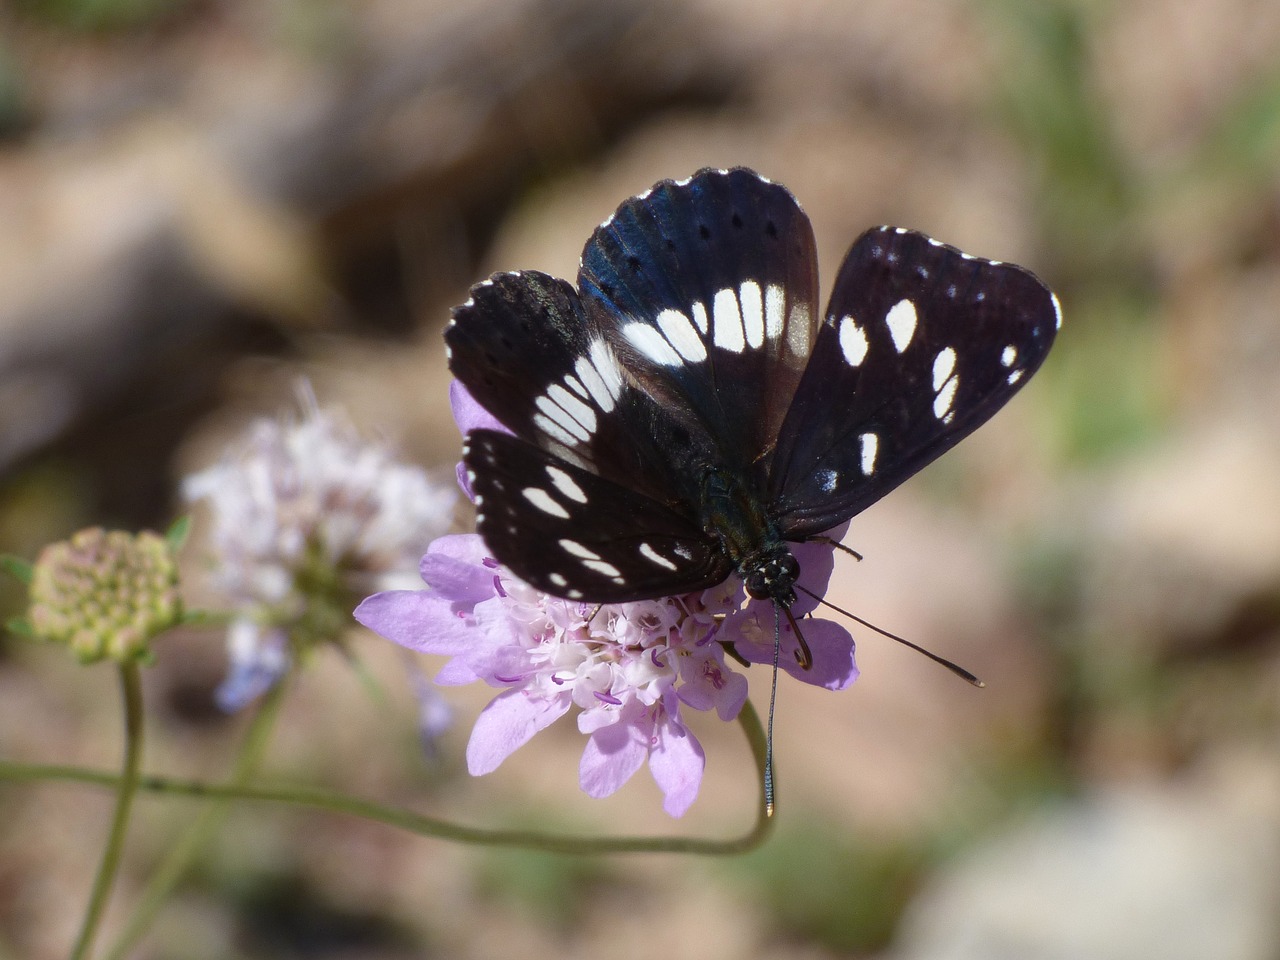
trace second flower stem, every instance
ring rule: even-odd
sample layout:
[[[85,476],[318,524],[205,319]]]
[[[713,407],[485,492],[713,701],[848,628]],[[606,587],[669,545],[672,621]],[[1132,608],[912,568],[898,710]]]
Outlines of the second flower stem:
[[[212,799],[183,832],[151,876],[124,930],[113,944],[106,960],[121,960],[146,932],[165,901],[224,823],[234,797],[227,795]],[[247,784],[256,772],[264,754],[283,699],[286,683],[282,681],[271,688],[265,695],[246,733],[227,784],[233,789]]]
[[[71,953],[72,960],[82,960],[89,956],[97,929],[109,898],[118,870],[134,797],[137,791],[143,748],[143,714],[140,672],[136,663],[128,662],[119,665],[125,720],[125,745],[122,772],[117,787],[117,799],[111,826],[79,935]]]

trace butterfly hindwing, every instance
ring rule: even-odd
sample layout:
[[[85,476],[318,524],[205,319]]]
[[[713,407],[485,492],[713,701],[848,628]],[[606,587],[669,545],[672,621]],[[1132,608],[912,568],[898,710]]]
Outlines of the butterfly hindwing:
[[[870,230],[854,243],[841,269],[808,365],[781,431],[773,471],[770,510],[788,539],[800,539],[831,527],[862,510],[980,426],[1020,388],[1045,358],[1061,320],[1057,298],[1031,273],[1014,265],[977,259],[916,232],[887,227]]]
[[[714,442],[715,461],[743,471],[757,461],[776,435],[801,375],[815,329],[817,282],[814,240],[809,222],[789,191],[741,167],[730,171],[702,170],[687,181],[665,181],[626,203],[594,233],[584,249],[579,279],[586,310],[602,331],[611,328],[614,347],[644,391],[665,405],[689,410]]]
[[[731,563],[693,520],[653,500],[564,461],[517,437],[489,430],[473,430],[468,436],[465,460],[476,497],[478,529],[492,553],[522,579],[546,593],[594,602],[617,602],[676,595],[717,585],[733,571]]]

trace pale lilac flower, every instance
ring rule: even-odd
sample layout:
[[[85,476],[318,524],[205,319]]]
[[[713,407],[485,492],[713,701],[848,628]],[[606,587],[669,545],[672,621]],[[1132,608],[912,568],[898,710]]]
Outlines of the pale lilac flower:
[[[363,439],[341,412],[320,409],[309,389],[302,389],[303,417],[292,421],[258,420],[220,463],[185,479],[182,492],[188,501],[205,503],[209,511],[213,582],[235,605],[235,619],[228,635],[231,670],[217,697],[223,707],[234,711],[278,681],[299,652],[317,644],[338,641],[356,600],[371,591],[413,584],[422,547],[449,527],[457,494],[448,486],[433,482],[420,467],[398,461],[387,446]]]
[[[540,730],[576,707],[579,731],[589,736],[580,767],[581,788],[593,797],[609,796],[646,763],[665,796],[664,809],[673,816],[682,816],[697,795],[704,767],[703,749],[682,719],[682,709],[713,710],[722,721],[735,719],[747,695],[747,679],[728,665],[725,644],[752,661],[771,662],[773,646],[772,607],[767,603],[768,630],[755,603],[742,608],[743,592],[736,576],[718,587],[687,596],[600,606],[550,597],[523,583],[489,557],[479,535],[452,535],[436,540],[422,560],[421,571],[427,590],[381,592],[365,600],[355,611],[357,621],[409,649],[450,657],[435,678],[440,685],[460,685],[479,680],[503,691],[479,715],[466,751],[471,774],[489,773]],[[815,660],[810,671],[791,670],[801,680],[839,690],[855,679],[852,638],[840,625],[810,617],[802,626]],[[794,636],[784,630],[783,667],[794,666]],[[805,573],[799,582],[816,591],[825,584]],[[819,562],[814,575],[825,578]]]
[[[646,764],[665,797],[664,808],[671,816],[683,815],[697,795],[706,761],[703,749],[682,718],[683,709],[714,711],[722,721],[734,720],[747,697],[747,680],[728,663],[727,649],[754,663],[773,661],[773,604],[746,599],[736,576],[715,588],[679,597],[600,606],[551,597],[528,586],[491,558],[478,534],[445,536],[435,541],[421,561],[420,574],[428,589],[387,591],[367,598],[355,611],[357,621],[409,649],[449,657],[435,679],[442,686],[481,681],[502,691],[479,715],[467,748],[468,769],[476,775],[490,772],[537,733],[576,707],[578,729],[588,737],[580,765],[580,786],[592,797],[609,796]],[[811,670],[800,670],[795,662],[796,640],[783,620],[781,665],[803,681],[841,690],[857,677],[852,638],[841,625],[808,617],[802,627],[815,659]],[[808,544],[795,548],[802,567],[801,585],[821,596],[832,569],[830,545]],[[450,393],[461,427],[472,430],[487,416],[459,386]],[[803,596],[791,609],[800,617],[817,604]]]

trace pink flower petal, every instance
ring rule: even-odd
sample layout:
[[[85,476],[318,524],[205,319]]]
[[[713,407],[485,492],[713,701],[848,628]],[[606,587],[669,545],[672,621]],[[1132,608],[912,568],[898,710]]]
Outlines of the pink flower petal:
[[[808,542],[789,545],[800,567],[799,585],[820,597],[825,596],[834,569],[836,548],[828,544]],[[792,613],[797,617],[807,614],[819,606],[819,602],[802,590],[798,590],[796,602],[791,606]],[[848,522],[828,531],[825,535],[836,541],[841,541],[848,528]],[[851,557],[844,557],[849,563],[857,562]]]
[[[571,701],[568,694],[553,698],[532,695],[524,690],[511,690],[496,697],[479,715],[467,747],[466,755],[469,773],[476,776],[492,772],[513,752],[568,711]]]
[[[471,431],[477,429],[488,429],[507,433],[511,432],[477,402],[459,381],[453,380],[449,387],[450,403],[455,421],[464,437]],[[474,502],[475,496],[468,479],[465,464],[460,461],[456,467],[456,475],[458,484],[468,498]]]
[[[367,598],[358,605],[353,614],[357,621],[374,632],[407,648],[427,653],[453,655],[465,652],[475,640],[475,627],[457,617],[450,602],[421,590],[383,591]]]
[[[715,708],[720,720],[729,721],[737,716],[748,694],[748,685],[746,677],[729,669],[724,662],[723,653],[717,646],[705,657],[683,657],[680,661],[680,675],[683,682],[677,691],[679,700],[693,709],[705,711]]]
[[[488,429],[508,433],[512,432],[476,401],[464,385],[460,381],[452,380],[449,387],[449,396],[452,414],[461,433],[465,436],[469,431],[477,429]]]
[[[496,592],[494,581],[494,570],[477,563],[461,561],[440,553],[429,552],[421,559],[420,570],[423,581],[440,597],[467,606],[471,606],[494,596]]]
[[[689,729],[669,717],[656,724],[656,743],[650,751],[649,766],[651,774],[664,795],[664,811],[673,817],[681,817],[697,797],[705,766],[705,754],[700,744]]]
[[[430,543],[427,548],[428,553],[440,554],[463,562],[481,564],[489,554],[481,536],[474,534],[449,534],[437,538]]]
[[[833,690],[845,689],[856,680],[858,673],[854,658],[854,643],[848,631],[841,624],[818,618],[807,618],[800,621],[800,626],[813,657],[813,666],[807,670],[802,669],[795,657],[799,647],[793,634],[784,626],[779,662],[780,668],[803,682]],[[738,653],[752,663],[771,664],[774,656],[772,615],[770,611],[767,632],[762,623],[754,633],[759,639],[735,644]]]
[[[596,730],[589,738],[580,763],[580,783],[584,792],[597,799],[609,796],[626,783],[644,763],[647,753],[647,732],[631,723],[619,722]]]

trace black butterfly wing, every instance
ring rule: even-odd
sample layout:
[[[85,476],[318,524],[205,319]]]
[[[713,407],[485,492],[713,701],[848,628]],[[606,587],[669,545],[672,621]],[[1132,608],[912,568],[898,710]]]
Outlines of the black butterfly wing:
[[[497,274],[473,288],[471,298],[456,310],[445,337],[451,371],[468,389],[474,398],[517,436],[570,463],[668,503],[679,497],[681,476],[678,465],[708,450],[703,429],[678,407],[660,407],[635,381],[617,350],[608,325],[604,330],[589,316],[574,288],[568,283],[534,271]]]
[[[662,181],[647,192],[626,202],[594,234],[584,249],[578,281],[587,312],[598,329],[611,331],[610,340],[635,383],[664,409],[697,422],[714,447],[708,459],[743,474],[763,468],[804,369],[816,326],[817,275],[813,233],[807,217],[787,190],[744,168],[725,171],[705,169],[686,181]],[[689,459],[682,458],[679,473],[688,474]],[[763,495],[763,477],[756,484]]]
[[[520,438],[494,431],[476,430],[468,434],[465,457],[476,499],[478,529],[494,556],[535,588],[554,595],[600,603],[640,600],[685,593],[721,584],[732,571],[732,563],[692,520],[656,501],[571,464]]]
[[[1044,360],[1062,320],[1057,299],[1032,273],[1013,265],[977,259],[916,232],[882,226],[857,239],[842,266],[811,357],[780,432],[772,473],[769,510],[787,539],[796,540],[827,530],[867,507],[981,425],[1012,397]]]

